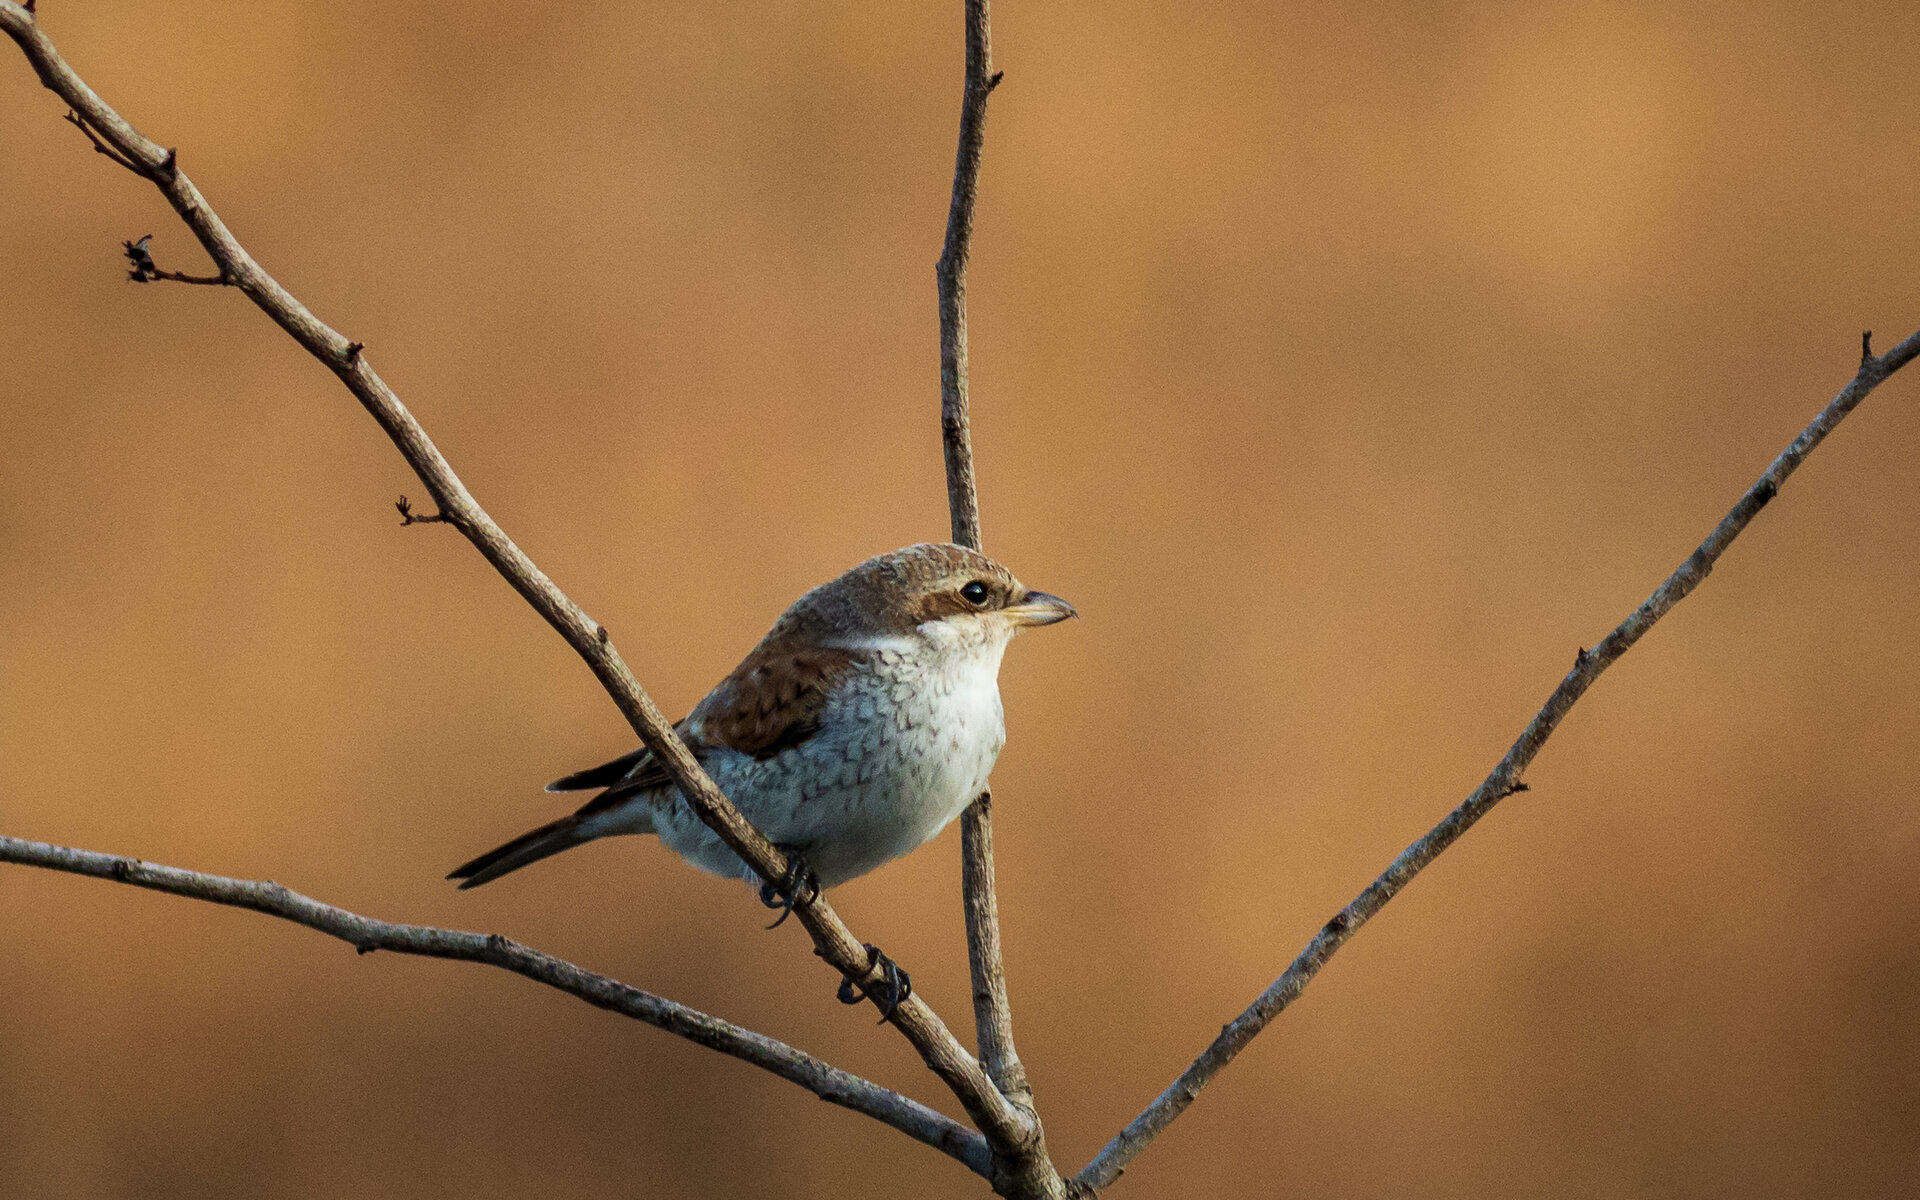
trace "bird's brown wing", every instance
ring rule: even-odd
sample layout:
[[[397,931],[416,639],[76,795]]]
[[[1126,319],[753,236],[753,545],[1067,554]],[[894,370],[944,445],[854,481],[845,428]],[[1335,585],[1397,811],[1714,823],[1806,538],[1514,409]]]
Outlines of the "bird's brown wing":
[[[705,744],[726,747],[759,759],[769,758],[783,750],[800,745],[819,730],[821,716],[831,692],[852,670],[859,656],[855,652],[835,649],[794,649],[770,639],[759,646],[697,706],[686,722]]]
[[[850,673],[859,655],[854,651],[821,649],[794,650],[763,642],[675,728],[697,758],[704,762],[708,752],[723,747],[763,760],[803,743],[819,731],[821,714],[833,689]],[[665,768],[644,748],[619,759],[559,781],[548,790],[570,790],[575,787],[604,786],[608,789],[577,811],[583,817],[612,808],[636,793],[667,787],[672,780]]]

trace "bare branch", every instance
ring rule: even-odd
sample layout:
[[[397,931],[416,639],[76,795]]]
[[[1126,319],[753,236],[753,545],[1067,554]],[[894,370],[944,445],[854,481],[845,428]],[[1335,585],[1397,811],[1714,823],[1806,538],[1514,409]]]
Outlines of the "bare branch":
[[[1000,1090],[1016,1103],[1033,1107],[1033,1094],[1025,1069],[1014,1048],[997,911],[991,816],[992,795],[984,792],[965,813],[961,829],[963,889],[977,1035],[981,1059]]]
[[[941,353],[942,434],[953,542],[977,550],[983,549],[970,432],[966,287],[988,98],[1003,76],[992,68],[989,0],[966,0],[963,98],[950,205],[942,253],[936,267]],[[1000,1093],[1029,1114],[1035,1135],[1021,1154],[1008,1160],[1007,1169],[1024,1178],[1020,1186],[1037,1194],[1056,1195],[1063,1184],[1049,1161],[1030,1082],[1015,1049],[997,911],[990,793],[983,793],[961,816],[962,882],[977,1042],[981,1063]]]
[[[976,549],[981,547],[980,521],[970,439],[966,307],[966,279],[984,138],[984,123],[988,98],[1001,76],[992,71],[989,0],[965,0],[966,39],[965,81],[953,187],[942,255],[935,267],[939,300],[942,392],[942,424],[953,542]]]
[[[45,86],[60,96],[114,150],[159,189],[233,285],[342,380],[393,441],[437,504],[439,511],[584,659],[640,738],[671,775],[697,816],[765,880],[779,880],[787,871],[787,859],[736,810],[698,764],[596,623],[556,586],[479,506],[416,419],[349,340],[319,320],[246,252],[184,172],[178,171],[176,155],[144,137],[107,104],[67,65],[20,4],[0,0],[0,28],[20,46]],[[923,999],[911,994],[899,1003],[892,1022],[954,1094],[997,1153],[1012,1161],[1031,1163],[1040,1139],[1033,1113],[1009,1102]],[[795,907],[819,954],[866,996],[885,995],[889,976],[822,897]],[[1058,1196],[1063,1185],[1049,1164],[1052,1186],[1038,1191],[1024,1188],[1024,1175],[1007,1183],[1009,1194]]]
[[[940,322],[943,440],[953,542],[978,550],[982,548],[978,502],[970,435],[966,284],[988,97],[1002,76],[992,70],[989,0],[967,0],[965,74],[955,171],[942,256],[936,267]],[[1000,1091],[1023,1106],[1032,1107],[1032,1089],[1015,1049],[998,924],[992,852],[991,797],[984,793],[962,816],[963,883],[977,1039],[982,1063]]]
[[[1096,1189],[1112,1183],[1135,1156],[1191,1104],[1201,1089],[1305,989],[1329,958],[1425,867],[1505,797],[1528,789],[1520,777],[1567,713],[1598,677],[1669,611],[1704,581],[1721,555],[1777,493],[1797,467],[1874,388],[1920,353],[1919,331],[1875,359],[1865,338],[1859,372],[1788,446],[1693,553],[1652,594],[1591,651],[1581,649],[1571,669],[1493,771],[1459,807],[1394,860],[1381,875],[1321,929],[1285,972],[1215,1039],[1191,1066],[1075,1176],[1076,1183]]]
[[[88,876],[275,916],[347,942],[363,955],[376,950],[493,965],[760,1067],[809,1090],[822,1099],[875,1118],[955,1158],[983,1176],[991,1166],[991,1152],[980,1135],[917,1102],[822,1061],[776,1039],[584,969],[501,936],[384,922],[319,902],[276,883],[234,879],[95,852],[0,836],[0,861]]]

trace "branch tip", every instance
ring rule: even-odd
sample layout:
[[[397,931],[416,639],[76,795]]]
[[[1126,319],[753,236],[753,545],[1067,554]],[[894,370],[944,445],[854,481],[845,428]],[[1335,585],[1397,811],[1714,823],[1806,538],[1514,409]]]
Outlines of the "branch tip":
[[[177,148],[169,148],[166,153],[159,168],[161,173],[170,179],[177,175]]]
[[[356,341],[350,341],[345,350],[344,355],[349,364],[357,364],[365,347],[363,343]]]
[[[1577,669],[1586,665],[1591,656],[1589,650],[1584,647],[1579,647],[1576,654],[1575,667]]]
[[[986,85],[986,89],[990,94],[1001,83],[1005,75],[1005,71],[995,71],[987,78]]]
[[[63,119],[82,131],[89,140],[96,152],[105,155],[122,167],[137,174],[145,174],[136,164],[103,141],[90,124],[74,109],[70,108]]]
[[[1874,361],[1871,342],[1872,330],[1865,330],[1862,335],[1861,366],[1864,369]]]

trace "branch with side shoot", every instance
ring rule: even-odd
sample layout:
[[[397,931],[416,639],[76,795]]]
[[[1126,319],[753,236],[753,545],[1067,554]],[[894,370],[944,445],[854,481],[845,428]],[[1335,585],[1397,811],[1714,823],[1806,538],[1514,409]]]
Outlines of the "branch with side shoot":
[[[179,166],[177,154],[144,137],[98,96],[63,60],[26,10],[11,0],[0,0],[0,28],[20,46],[44,85],[61,97],[88,133],[117,163],[154,184],[220,268],[220,278],[239,290],[342,381],[383,429],[426,488],[444,521],[458,529],[508,582],[582,657],[643,742],[672,777],[693,811],[766,881],[786,877],[788,860],[738,812],[704,772],[598,625],[550,580],[477,503],[414,416],[370,365],[361,347],[318,319],[248,254]],[[1044,1156],[1037,1120],[1030,1111],[1009,1101],[921,996],[909,994],[894,1009],[890,1020],[955,1096],[996,1154],[995,1181],[1009,1195],[1058,1198],[1066,1186]],[[884,995],[890,983],[881,958],[850,932],[825,899],[816,895],[794,906],[819,955],[869,997]]]

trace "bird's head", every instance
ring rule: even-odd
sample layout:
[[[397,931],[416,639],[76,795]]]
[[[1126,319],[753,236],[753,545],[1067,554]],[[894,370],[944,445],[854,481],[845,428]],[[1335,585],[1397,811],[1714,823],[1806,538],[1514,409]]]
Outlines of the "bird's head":
[[[1003,644],[1023,628],[1055,624],[1078,615],[1071,605],[1057,596],[1027,588],[1008,569],[983,554],[949,543],[922,543],[871,558],[811,592],[794,605],[794,613],[820,622],[820,633],[846,644],[895,639],[918,639],[946,645]]]

